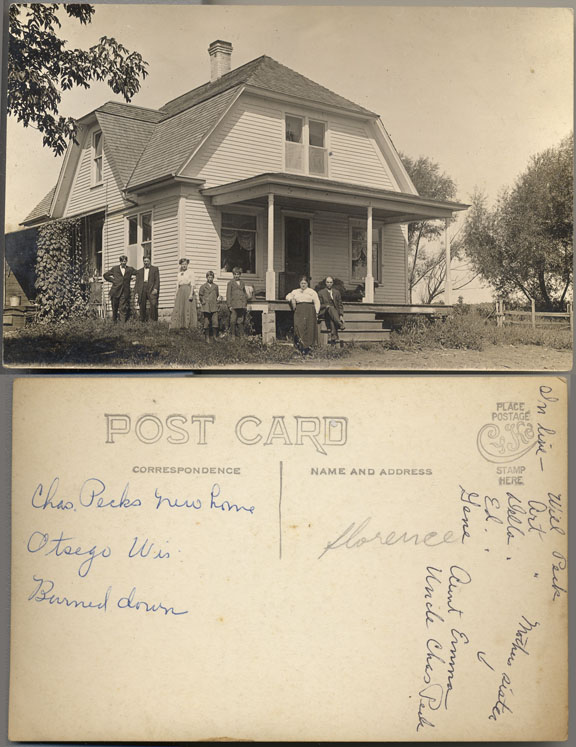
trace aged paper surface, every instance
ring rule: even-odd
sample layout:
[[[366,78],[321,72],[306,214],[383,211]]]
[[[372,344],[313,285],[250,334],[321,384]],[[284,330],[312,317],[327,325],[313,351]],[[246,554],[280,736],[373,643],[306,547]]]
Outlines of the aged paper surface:
[[[14,391],[13,542],[10,738],[14,740],[192,740],[221,737],[263,740],[560,740],[567,734],[567,544],[566,381],[550,377],[302,379],[268,378],[249,382],[232,377],[212,379],[61,378],[16,380]]]

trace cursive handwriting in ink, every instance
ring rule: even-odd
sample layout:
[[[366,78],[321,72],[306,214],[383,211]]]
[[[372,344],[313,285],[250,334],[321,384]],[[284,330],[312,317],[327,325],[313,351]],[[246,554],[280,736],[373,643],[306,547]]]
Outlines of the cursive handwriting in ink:
[[[515,659],[517,652],[521,652],[528,656],[530,654],[527,650],[527,634],[532,630],[541,624],[538,622],[531,623],[525,616],[523,616],[515,635],[507,662],[507,666],[511,666]]]
[[[75,537],[64,537],[62,530],[59,536],[51,539],[49,534],[38,531],[34,531],[30,536],[27,543],[27,550],[31,553],[36,553],[42,551],[44,556],[54,554],[58,557],[65,556],[75,556],[77,557],[88,556],[80,565],[78,569],[78,575],[83,578],[87,576],[92,567],[94,560],[98,557],[108,558],[111,554],[111,548],[107,546],[99,550],[95,544],[90,549],[84,549],[80,546],[76,546],[64,543],[73,542]]]
[[[55,583],[51,580],[33,576],[33,580],[37,585],[28,598],[29,601],[40,602],[48,602],[49,605],[63,605],[67,607],[88,609],[89,608],[107,611],[107,606],[112,587],[108,586],[102,601],[98,602],[79,600],[74,599],[54,593]]]
[[[539,514],[549,511],[547,504],[541,501],[533,500],[528,501],[528,532],[537,532],[537,535],[542,542],[543,540],[543,535],[546,534],[546,530],[542,525]]]
[[[169,498],[160,494],[156,487],[154,496],[156,500],[156,507],[157,511],[161,506],[166,506],[169,508],[191,508],[197,510],[202,509],[202,501],[198,499],[187,500],[183,501],[176,498]]]
[[[170,552],[166,550],[162,550],[158,545],[150,541],[147,537],[142,541],[136,536],[128,552],[128,557],[133,558],[138,557],[142,558],[161,559],[170,559]]]
[[[553,601],[560,597],[562,593],[566,594],[567,590],[558,584],[558,572],[562,572],[566,570],[567,566],[567,561],[565,556],[561,553],[557,551],[553,551],[552,556],[553,554],[554,561],[552,565],[552,577]]]
[[[548,494],[548,505],[549,523],[550,531],[554,531],[561,535],[565,535],[565,530],[560,525],[562,520],[563,512],[561,494],[556,495],[550,492]]]
[[[461,542],[464,543],[465,538],[470,538],[470,533],[468,532],[469,524],[468,514],[472,511],[471,507],[480,507],[480,503],[476,503],[473,499],[479,498],[479,494],[474,492],[469,492],[460,485],[461,494],[460,501],[464,504],[462,508],[462,531]]]
[[[522,501],[511,493],[507,493],[508,500],[507,517],[507,544],[510,544],[511,540],[515,538],[515,532],[523,536],[525,535],[524,531],[519,527],[523,524],[520,515],[526,515],[526,510],[522,505]]]
[[[453,537],[453,531],[446,531],[443,537],[433,541],[434,538],[439,536],[437,532],[429,532],[422,536],[417,533],[410,535],[405,531],[397,535],[395,531],[389,532],[385,537],[378,531],[371,537],[367,538],[361,534],[372,520],[370,516],[357,526],[355,522],[351,523],[334,541],[328,542],[320,555],[319,559],[323,557],[327,551],[341,548],[350,549],[355,549],[374,542],[378,546],[393,546],[400,542],[404,544],[422,545],[430,547],[435,547],[443,544],[456,542],[459,540]]]
[[[450,654],[448,664],[448,676],[444,699],[444,708],[447,709],[447,702],[449,693],[453,688],[452,682],[454,677],[457,650],[456,648],[459,641],[463,639],[464,645],[469,645],[469,640],[466,634],[453,628],[451,631]]]
[[[129,483],[125,485],[121,495],[118,500],[108,498],[104,496],[106,490],[106,486],[104,482],[98,478],[89,478],[81,485],[79,496],[79,503],[84,507],[91,507],[94,505],[98,508],[130,508],[139,507],[143,504],[139,498],[131,499],[128,497]]]
[[[429,624],[438,620],[444,623],[444,619],[439,613],[432,609],[432,601],[431,601],[434,590],[433,583],[441,584],[441,579],[436,574],[441,574],[443,570],[428,565],[426,569],[427,574],[425,578],[425,593],[424,598],[430,601],[426,601],[426,608],[425,619],[426,627],[428,628]]]
[[[539,423],[537,424],[537,448],[535,453],[539,458],[540,467],[541,471],[544,471],[544,456],[547,455],[549,450],[553,448],[551,443],[549,443],[549,436],[555,435],[557,431],[546,427]]]
[[[447,604],[448,613],[455,612],[461,617],[463,613],[461,610],[454,608],[452,601],[454,596],[454,590],[458,588],[461,585],[466,585],[470,583],[472,579],[469,573],[464,569],[459,566],[453,565],[450,569],[450,575],[448,583]]]
[[[135,601],[136,591],[136,587],[132,587],[129,595],[121,597],[117,602],[117,607],[121,609],[126,609],[141,610],[147,613],[150,612],[162,612],[166,615],[176,615],[176,616],[188,614],[188,610],[177,611],[171,606],[169,607],[165,606],[163,602],[157,602],[153,604],[142,600]]]
[[[506,697],[508,693],[513,694],[513,692],[510,687],[511,681],[509,677],[506,673],[503,672],[501,682],[498,689],[498,695],[496,703],[492,709],[491,714],[487,717],[491,720],[496,721],[498,717],[505,711],[512,713],[512,709],[506,704]]]
[[[256,507],[252,506],[249,507],[230,502],[226,499],[219,504],[214,499],[219,497],[221,492],[219,484],[215,483],[212,487],[210,497],[210,508],[229,512],[234,511],[238,513],[242,511],[253,514]]]
[[[543,416],[547,414],[548,403],[554,403],[558,401],[558,397],[550,396],[553,391],[551,387],[546,385],[539,386],[539,398],[537,405],[537,414]]]
[[[56,495],[59,485],[59,477],[55,477],[52,481],[45,495],[44,494],[44,487],[41,482],[37,486],[32,497],[32,507],[44,510],[48,508],[67,511],[75,509],[73,501],[61,499],[56,503]]]
[[[445,660],[437,653],[443,649],[441,643],[435,639],[429,638],[426,643],[426,659],[423,680],[426,686],[419,691],[418,724],[417,722],[416,731],[425,726],[435,727],[434,723],[430,721],[423,715],[426,708],[435,711],[441,706],[443,699],[443,689],[442,685],[436,682],[432,683],[432,679],[435,660],[445,665]]]

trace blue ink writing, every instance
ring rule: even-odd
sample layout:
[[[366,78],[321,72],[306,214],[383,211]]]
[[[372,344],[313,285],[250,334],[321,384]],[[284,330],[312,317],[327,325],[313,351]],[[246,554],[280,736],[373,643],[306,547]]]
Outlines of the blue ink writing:
[[[96,498],[96,508],[127,508],[140,507],[142,504],[139,498],[132,500],[128,498],[129,483],[126,483],[119,500],[109,499],[104,497],[106,487],[104,482],[97,478],[88,478],[82,485],[80,490],[79,499],[80,504],[85,507],[92,507]]]
[[[48,534],[38,531],[34,531],[30,536],[27,545],[28,552],[35,553],[42,551],[44,556],[54,554],[58,557],[65,556],[78,556],[76,557],[88,556],[80,565],[78,569],[78,575],[82,577],[86,577],[92,567],[93,561],[100,556],[104,558],[110,557],[112,551],[110,547],[105,547],[99,550],[96,545],[86,550],[79,546],[64,544],[73,541],[75,537],[64,537],[63,532],[57,537],[51,539]]]
[[[230,502],[226,500],[219,504],[214,499],[220,497],[220,486],[216,483],[212,486],[210,498],[210,508],[230,512],[234,510],[238,513],[241,511],[247,512],[253,514],[255,507],[253,506],[248,507]]]
[[[46,602],[50,605],[63,605],[67,607],[88,609],[89,608],[107,611],[107,606],[112,587],[108,586],[102,601],[98,602],[71,599],[65,596],[60,596],[54,593],[54,582],[49,579],[45,579],[33,576],[33,580],[37,585],[28,598],[29,601],[40,602]]]
[[[202,503],[200,499],[196,499],[183,501],[173,498],[162,496],[156,487],[154,496],[156,499],[156,510],[165,505],[169,508],[191,508],[197,510],[202,509]]]
[[[156,559],[166,559],[170,558],[170,552],[161,550],[155,543],[150,541],[147,537],[142,541],[137,537],[135,537],[131,547],[128,552],[128,557],[132,558],[136,557]]]
[[[159,602],[152,604],[143,600],[135,601],[136,591],[136,587],[133,587],[129,595],[121,597],[117,602],[118,608],[123,609],[141,610],[147,613],[150,612],[162,612],[166,615],[176,615],[176,616],[188,614],[188,610],[177,611],[172,607],[165,606],[163,602]]]
[[[72,501],[66,501],[62,499],[57,502],[55,502],[57,492],[59,484],[59,478],[55,477],[52,481],[45,496],[44,495],[44,488],[42,483],[38,484],[32,498],[32,507],[44,510],[48,508],[67,511],[74,509],[74,505]]]

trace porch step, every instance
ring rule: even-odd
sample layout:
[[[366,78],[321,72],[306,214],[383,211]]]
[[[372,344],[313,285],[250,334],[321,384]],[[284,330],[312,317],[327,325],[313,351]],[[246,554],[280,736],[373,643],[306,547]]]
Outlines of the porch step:
[[[389,339],[391,330],[380,327],[379,329],[371,328],[346,329],[339,332],[339,338],[343,343],[356,342],[383,342]],[[320,329],[320,344],[327,347],[329,339],[329,332],[324,329]]]

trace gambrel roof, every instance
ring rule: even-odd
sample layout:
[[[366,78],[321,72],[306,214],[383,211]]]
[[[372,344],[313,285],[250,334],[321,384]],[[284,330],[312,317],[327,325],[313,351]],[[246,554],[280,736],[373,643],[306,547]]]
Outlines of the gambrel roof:
[[[105,156],[121,190],[129,190],[174,176],[181,170],[223,117],[243,90],[260,91],[294,98],[377,120],[378,115],[331,91],[265,55],[223,75],[219,79],[202,85],[168,102],[157,110],[116,102],[108,102],[79,120],[80,124],[96,120],[102,130]],[[30,214],[22,223],[31,223],[50,215],[50,208],[57,186]]]

